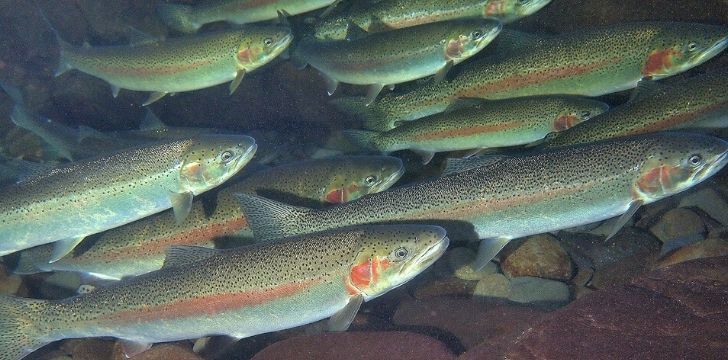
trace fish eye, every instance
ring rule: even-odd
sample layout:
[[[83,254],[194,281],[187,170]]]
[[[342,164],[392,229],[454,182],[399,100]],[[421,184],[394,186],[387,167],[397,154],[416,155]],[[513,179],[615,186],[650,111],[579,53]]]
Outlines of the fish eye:
[[[590,118],[591,114],[589,111],[582,111],[581,113],[581,117],[586,120]]]
[[[480,38],[483,34],[483,32],[479,30],[474,30],[471,34],[472,38],[476,38],[474,39]]]
[[[687,46],[687,50],[691,52],[696,51],[698,47],[697,43],[693,42],[690,42]]]
[[[227,163],[233,159],[234,155],[232,151],[228,150],[227,150],[222,153],[221,152],[220,159],[221,159],[223,163]]]
[[[691,166],[695,167],[699,166],[703,164],[703,158],[698,154],[693,154],[688,158],[688,162]]]
[[[403,260],[407,257],[408,253],[408,251],[406,248],[402,247],[400,247],[393,252],[394,259],[395,261],[399,261]]]
[[[367,185],[373,185],[376,183],[377,179],[377,177],[373,175],[369,175],[371,176],[367,176],[364,180]]]
[[[265,46],[271,46],[273,44],[273,40],[270,38],[265,38],[263,42]]]

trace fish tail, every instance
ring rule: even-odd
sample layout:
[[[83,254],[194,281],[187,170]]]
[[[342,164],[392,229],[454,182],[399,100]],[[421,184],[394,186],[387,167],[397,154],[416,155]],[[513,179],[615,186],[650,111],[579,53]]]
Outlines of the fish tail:
[[[157,7],[157,12],[167,26],[179,32],[190,33],[196,32],[201,26],[201,25],[193,21],[192,7],[187,5],[159,3]]]
[[[47,301],[20,298],[12,296],[0,295],[0,350],[0,360],[14,360],[19,359],[51,341],[46,340],[47,334],[42,333],[39,326],[43,324],[43,319],[42,314],[48,303]]]
[[[24,275],[32,274],[49,271],[43,267],[47,266],[52,252],[52,246],[46,245],[36,247],[21,251],[19,259],[14,272],[15,274]]]
[[[341,112],[359,119],[362,120],[363,124],[366,129],[377,131],[386,131],[391,129],[395,126],[390,125],[377,111],[367,105],[366,97],[342,97],[331,100],[330,103],[334,106]]]
[[[382,134],[378,132],[373,131],[361,130],[346,130],[342,132],[346,139],[355,145],[363,149],[374,151],[384,152],[388,151],[382,142]]]
[[[283,204],[272,200],[253,195],[245,194],[236,194],[239,200],[244,213],[256,240],[267,241],[305,233],[312,232],[308,229],[302,228],[307,224],[316,224],[316,222],[311,220],[315,210]]]
[[[69,51],[73,49],[73,45],[63,40],[60,34],[47,17],[45,13],[42,9],[39,9],[40,14],[46,24],[53,33],[59,46],[60,52],[59,59],[59,63],[54,73],[56,77],[74,68],[69,61],[67,55]]]

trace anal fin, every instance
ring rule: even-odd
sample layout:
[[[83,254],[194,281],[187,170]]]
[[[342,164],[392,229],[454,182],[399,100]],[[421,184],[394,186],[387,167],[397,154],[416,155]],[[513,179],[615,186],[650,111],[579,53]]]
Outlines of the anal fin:
[[[80,237],[64,239],[55,242],[51,257],[48,262],[51,263],[55,262],[59,260],[72,251],[86,236],[80,236]]]
[[[368,86],[365,101],[366,106],[368,106],[372,103],[373,103],[381,91],[384,87],[384,84],[373,84]]]
[[[328,322],[328,330],[332,332],[344,331],[348,329],[350,325],[353,321],[356,315],[364,300],[362,295],[358,295],[351,298],[344,308],[340,310],[332,316],[330,318]]]

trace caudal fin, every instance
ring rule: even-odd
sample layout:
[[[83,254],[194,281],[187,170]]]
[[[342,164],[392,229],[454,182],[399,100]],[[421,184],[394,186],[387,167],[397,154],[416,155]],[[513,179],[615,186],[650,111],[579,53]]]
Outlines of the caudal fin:
[[[55,36],[60,50],[59,60],[59,64],[57,68],[54,73],[56,77],[74,68],[68,59],[68,54],[74,47],[69,43],[63,40],[58,31],[52,24],[47,17],[44,11],[40,8],[40,14],[46,24]]]
[[[317,231],[313,227],[317,224],[313,220],[313,214],[316,210],[288,205],[254,195],[246,194],[236,194],[248,222],[252,230],[255,239],[261,241],[267,241]]]
[[[363,149],[372,151],[387,152],[388,150],[383,145],[381,141],[380,142],[382,134],[374,131],[360,130],[346,130],[342,132],[345,137],[353,144]]]
[[[161,3],[157,5],[157,12],[165,24],[176,31],[187,33],[194,33],[202,26],[192,20],[192,7],[187,5],[173,4]]]
[[[43,310],[47,305],[46,301],[26,299],[10,296],[0,295],[0,350],[0,360],[15,360],[21,358],[46,344],[49,340],[44,338],[46,335],[39,330],[39,326],[43,324],[43,320],[41,315]]]
[[[366,129],[377,131],[386,131],[395,127],[394,124],[390,123],[373,108],[376,105],[367,106],[367,99],[364,97],[342,97],[331,100],[330,103],[334,106],[341,112],[361,120]]]

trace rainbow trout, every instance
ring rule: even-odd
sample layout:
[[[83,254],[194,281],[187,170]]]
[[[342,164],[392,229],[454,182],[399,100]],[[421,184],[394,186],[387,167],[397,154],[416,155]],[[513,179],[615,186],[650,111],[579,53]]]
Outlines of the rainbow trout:
[[[633,99],[626,104],[615,108],[587,123],[582,124],[562,133],[545,143],[546,147],[557,147],[597,141],[610,138],[653,132],[676,128],[697,127],[715,128],[728,127],[728,68],[687,79],[687,81],[665,85],[648,82],[642,84],[633,95]]]
[[[369,86],[366,102],[372,102],[383,87],[413,80],[436,74],[436,80],[442,79],[450,68],[477,53],[493,40],[503,27],[499,21],[491,19],[468,19],[426,24],[384,33],[378,33],[354,40],[324,41],[303,40],[296,48],[293,55],[297,62],[307,64],[320,71],[326,80],[328,93],[333,94],[339,82]]]
[[[295,15],[332,5],[337,0],[277,0],[269,1],[247,0],[214,0],[205,2],[195,6],[162,3],[157,6],[157,12],[165,23],[174,30],[188,33],[195,32],[205,24],[220,21],[224,21],[236,24],[244,24],[267,20],[276,19],[279,15],[279,11],[286,14]]]
[[[384,153],[407,149],[417,152],[424,156],[424,162],[428,163],[436,152],[515,146],[535,143],[552,133],[563,131],[604,112],[609,108],[607,104],[586,98],[562,96],[534,97],[510,99],[494,101],[474,100],[477,104],[452,111],[434,115],[404,124],[385,132],[349,130],[344,133],[352,142],[363,148]]]
[[[0,198],[0,256],[38,245],[54,242],[54,249],[50,261],[56,261],[73,249],[84,237],[137,220],[173,207],[176,220],[181,222],[189,212],[193,197],[223,183],[249,162],[257,148],[254,139],[243,135],[208,135],[188,139],[161,143],[125,150],[114,154],[68,164],[27,179],[3,189],[4,196]]]
[[[412,87],[404,92],[386,94],[367,107],[365,98],[337,98],[332,103],[342,111],[392,127],[395,122],[412,120],[444,111],[457,98],[483,98],[492,100],[527,96],[560,94],[596,96],[633,88],[642,78],[660,79],[682,72],[703,63],[723,51],[728,44],[728,27],[689,23],[648,22],[625,24],[584,30],[545,38],[538,41],[525,41],[519,50],[504,51],[499,55],[486,57],[460,65],[457,75],[451,81],[438,84],[432,83]],[[502,37],[518,42],[518,34],[504,32]]]
[[[201,199],[194,200],[191,212],[184,222],[177,224],[171,212],[165,212],[104,232],[86,249],[79,249],[55,262],[48,263],[52,247],[45,245],[26,250],[21,253],[16,273],[27,274],[43,271],[74,271],[105,279],[120,279],[153,271],[162,267],[167,249],[174,245],[215,246],[215,240],[229,236],[253,236],[235,195],[241,192],[266,196],[288,203],[304,205],[317,205],[323,203],[344,203],[368,194],[384,191],[394,184],[404,173],[403,163],[398,158],[382,156],[353,156],[298,162],[257,172],[237,183],[220,191],[211,214]]]
[[[195,247],[177,247],[171,248],[163,269],[119,282],[86,294],[62,300],[46,301],[0,296],[0,360],[17,359],[50,342],[66,338],[115,337],[124,340],[127,357],[150,348],[151,343],[197,338],[210,335],[227,335],[237,339],[294,327],[329,318],[329,329],[339,331],[346,329],[363,302],[378,297],[408,281],[428,267],[444,253],[449,241],[442,227],[421,225],[391,225],[387,226],[366,226],[310,235],[229,250],[217,250]]]
[[[419,221],[438,224],[447,228],[450,236],[460,239],[483,239],[475,266],[483,266],[495,256],[509,240],[529,235],[543,233],[599,221],[623,214],[615,229],[619,229],[640,206],[685,190],[706,179],[722,168],[728,160],[728,143],[715,137],[684,133],[664,133],[558,149],[527,156],[491,158],[490,164],[468,169],[469,160],[454,161],[462,167],[451,175],[371,195],[352,202],[321,210],[290,206],[253,195],[239,194],[244,211],[257,240],[271,239],[357,224]]]
[[[201,35],[178,38],[130,46],[74,47],[57,36],[61,48],[60,62],[56,73],[56,77],[72,68],[102,79],[110,84],[115,97],[120,89],[152,92],[144,106],[160,99],[167,94],[195,90],[230,82],[229,90],[231,94],[237,89],[244,75],[270,62],[287,48],[293,38],[289,28],[277,26],[247,26],[243,28]]]
[[[349,8],[326,17],[314,25],[313,36],[319,40],[342,40],[346,39],[351,25],[357,26],[368,33],[384,32],[423,24],[464,18],[485,17],[496,18],[505,23],[509,23],[534,13],[548,4],[552,0],[464,0],[446,1],[424,0],[390,0],[373,3],[365,1],[351,2]]]

